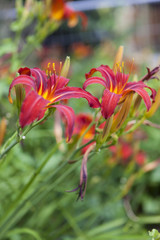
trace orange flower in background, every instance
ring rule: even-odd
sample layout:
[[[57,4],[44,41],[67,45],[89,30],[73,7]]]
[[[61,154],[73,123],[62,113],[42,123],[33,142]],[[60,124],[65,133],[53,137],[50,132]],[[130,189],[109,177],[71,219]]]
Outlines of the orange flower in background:
[[[64,0],[52,0],[51,3],[51,12],[50,16],[51,18],[57,20],[55,21],[67,20],[68,22],[68,26],[70,27],[74,27],[78,24],[79,18],[80,16],[82,24],[82,25],[84,29],[86,28],[88,20],[87,21],[87,17],[83,12],[75,11],[66,4]]]
[[[6,132],[7,122],[5,118],[2,118],[0,122],[0,147],[2,145],[5,135]]]
[[[89,57],[93,52],[93,48],[92,50],[91,46],[85,44],[80,42],[72,44],[72,51],[75,57],[79,59],[83,59]]]
[[[91,114],[83,113],[79,113],[81,114],[76,115],[75,120],[75,125],[73,134],[77,135],[80,138],[84,133],[91,122],[92,122],[93,118]],[[95,125],[93,125],[84,136],[82,142],[83,146],[85,144],[94,138],[95,132]],[[85,153],[88,148],[91,144],[94,144],[92,143],[88,145],[82,149],[82,153]]]

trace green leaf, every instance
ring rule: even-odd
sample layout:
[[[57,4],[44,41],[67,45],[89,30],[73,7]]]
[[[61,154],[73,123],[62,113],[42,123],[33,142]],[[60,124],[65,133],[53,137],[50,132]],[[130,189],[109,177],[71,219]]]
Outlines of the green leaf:
[[[12,235],[27,234],[32,236],[37,240],[42,240],[42,239],[36,231],[28,228],[16,228],[16,229],[9,231],[7,235],[9,237],[14,236]]]

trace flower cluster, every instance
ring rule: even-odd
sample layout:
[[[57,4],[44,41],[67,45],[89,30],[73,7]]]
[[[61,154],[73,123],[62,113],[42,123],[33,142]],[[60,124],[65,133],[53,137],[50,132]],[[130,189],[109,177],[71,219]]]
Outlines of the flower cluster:
[[[148,68],[148,73],[139,81],[130,82],[131,74],[124,73],[124,63],[121,64],[122,57],[120,53],[115,61],[114,65],[112,69],[107,65],[102,65],[96,68],[92,68],[86,75],[86,79],[82,88],[68,86],[69,80],[66,76],[69,68],[69,62],[65,61],[63,68],[60,63],[59,74],[56,74],[55,65],[48,64],[46,72],[38,68],[21,68],[18,70],[19,76],[14,79],[9,88],[9,100],[12,104],[11,92],[12,88],[15,88],[16,96],[19,108],[19,123],[22,130],[26,125],[31,125],[36,122],[42,120],[52,112],[51,109],[56,109],[66,118],[66,128],[67,142],[71,139],[73,132],[77,137],[84,147],[81,146],[83,157],[82,161],[79,186],[72,191],[79,189],[79,197],[83,198],[86,190],[87,180],[87,161],[91,151],[101,148],[108,140],[110,144],[115,144],[115,136],[119,137],[122,131],[118,131],[124,124],[123,131],[127,125],[127,117],[131,108],[139,106],[137,103],[137,97],[144,100],[147,111],[144,115],[146,118],[155,112],[159,105],[160,92],[156,93],[155,89],[148,86],[143,82],[154,78],[155,73],[159,72],[159,67],[155,68],[151,71]],[[64,101],[71,98],[85,98],[88,102],[89,106],[93,108],[99,108],[92,118],[92,115],[83,113],[79,114],[75,117],[73,109],[68,104],[68,100],[65,105]],[[85,89],[92,84],[101,84],[104,88],[103,94],[99,100]],[[119,143],[121,147],[120,151],[123,158],[127,159],[131,156],[133,152],[130,145],[120,140]],[[143,162],[143,154],[137,154],[138,161]],[[96,72],[100,73],[101,77],[93,76]],[[112,147],[113,156],[116,148]],[[145,90],[148,89],[151,91],[151,95]],[[135,99],[134,94],[139,94]],[[132,129],[136,128],[133,123]],[[59,4],[55,0],[55,4]],[[140,122],[144,121],[144,117]]]
[[[88,92],[80,88],[74,87],[68,87],[67,85],[70,79],[61,76],[56,75],[53,64],[53,73],[49,72],[45,73],[45,72],[38,68],[33,68],[31,69],[26,67],[19,69],[19,76],[15,78],[10,86],[9,93],[9,99],[12,104],[11,89],[16,86],[21,84],[25,91],[25,97],[22,103],[20,113],[19,122],[22,129],[27,125],[31,124],[35,121],[37,121],[43,118],[47,109],[55,108],[62,113],[65,117],[67,121],[67,135],[68,141],[70,140],[73,132],[74,124],[74,112],[72,108],[63,104],[59,103],[60,101],[72,98],[85,98],[88,102],[91,107],[96,108],[100,107],[100,104],[97,98],[93,96]]]
[[[115,111],[116,107],[124,103],[124,102],[128,97],[131,98],[132,94],[130,94],[134,92],[138,93],[144,101],[145,104],[148,112],[151,106],[151,102],[150,98],[154,100],[156,93],[156,91],[152,88],[148,87],[143,81],[135,82],[128,82],[130,75],[124,73],[124,63],[121,68],[121,66],[117,64],[117,68],[115,74],[114,72],[109,66],[105,65],[101,65],[100,67],[96,68],[92,68],[89,73],[86,74],[86,80],[84,84],[83,83],[83,87],[85,90],[87,86],[91,84],[96,83],[103,85],[105,88],[102,98],[101,109],[102,116],[106,119],[112,116],[112,115]],[[97,71],[101,73],[102,77],[93,77],[92,75]],[[143,88],[147,88],[151,90],[152,94],[153,95],[149,96],[148,92]]]

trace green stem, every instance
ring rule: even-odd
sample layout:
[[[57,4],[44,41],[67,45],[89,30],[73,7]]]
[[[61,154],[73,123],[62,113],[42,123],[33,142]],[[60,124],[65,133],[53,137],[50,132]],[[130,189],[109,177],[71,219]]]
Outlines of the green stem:
[[[28,182],[24,187],[13,203],[11,205],[4,216],[3,217],[2,219],[1,217],[0,223],[1,227],[0,228],[0,234],[2,234],[5,230],[6,229],[2,226],[4,226],[6,221],[7,221],[11,214],[13,214],[23,197],[27,191],[34,182],[37,177],[42,170],[48,162],[52,156],[58,148],[60,144],[61,143],[55,145],[55,146],[47,156],[35,172],[32,176]]]
[[[122,135],[125,135],[134,131],[145,121],[146,117],[144,116],[143,115],[142,119],[141,119],[127,131],[125,133],[124,131]]]
[[[60,143],[56,145],[47,156],[45,159],[36,171],[32,176],[26,185],[22,190],[15,200],[11,205],[5,215],[0,221],[0,226],[1,224],[0,231],[0,236],[5,233],[6,229],[8,229],[11,224],[10,223],[12,222],[13,216],[16,211],[17,208],[25,194],[28,190],[44,167],[50,159],[55,151],[58,149]],[[52,176],[52,178],[67,164],[68,160],[75,156],[77,152],[81,150],[84,147],[91,143],[94,140],[91,140],[91,141],[84,145],[74,150],[68,158],[57,168]],[[54,182],[54,186],[63,179],[65,178],[65,174],[64,174]],[[67,171],[66,174],[66,175],[72,171],[72,168]],[[77,166],[73,166],[74,169]],[[46,196],[46,191],[45,194],[44,196]],[[7,223],[7,227],[6,225]]]
[[[11,136],[11,139],[10,137],[6,143],[5,143],[0,152],[0,159],[2,159],[4,155],[8,152],[16,145],[22,140],[23,140],[30,130],[46,119],[50,114],[50,111],[48,111],[44,117],[40,120],[36,122],[35,122],[27,127],[22,134],[19,135],[17,130],[15,133]],[[16,138],[15,140],[13,139]]]

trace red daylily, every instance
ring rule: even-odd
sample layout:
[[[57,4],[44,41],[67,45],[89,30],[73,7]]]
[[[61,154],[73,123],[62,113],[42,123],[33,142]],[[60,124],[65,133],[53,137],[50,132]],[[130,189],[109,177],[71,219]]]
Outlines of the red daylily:
[[[51,7],[51,18],[52,18],[59,21],[60,20],[67,19],[68,21],[68,26],[70,27],[74,27],[76,26],[78,22],[78,18],[80,17],[81,19],[83,28],[86,28],[87,24],[87,17],[83,12],[75,11],[66,4],[64,0],[52,0]]]
[[[84,113],[79,113],[81,114],[76,115],[75,120],[75,124],[74,131],[73,133],[79,137],[81,137],[86,130],[89,125],[92,121],[93,119],[92,115]],[[95,125],[93,125],[84,136],[82,142],[82,144],[85,144],[94,138],[95,132]],[[94,144],[92,143],[88,145],[82,149],[82,153],[85,153],[88,148],[91,144]]]
[[[150,96],[153,100],[154,100],[156,93],[156,91],[152,88],[148,87],[142,80],[138,82],[128,82],[130,74],[125,74],[125,73],[121,71],[121,67],[117,65],[117,69],[115,72],[107,65],[101,65],[100,67],[96,68],[92,68],[89,73],[86,74],[86,80],[84,84],[83,83],[83,87],[85,90],[87,86],[91,84],[96,83],[103,85],[105,89],[103,93],[101,107],[101,112],[104,118],[106,119],[110,117],[114,113],[116,106],[124,101],[129,94],[134,92],[138,93],[144,101],[145,104],[148,112],[151,106],[151,103]],[[96,77],[91,76],[96,72],[100,72],[102,76],[102,77]],[[148,92],[143,88],[147,88],[151,90],[152,94],[153,95],[149,96]],[[152,78],[153,74],[151,74],[150,79]],[[153,69],[150,73],[154,73]]]
[[[20,126],[23,128],[37,120],[43,119],[45,113],[48,108],[55,108],[59,110],[65,117],[67,121],[68,128],[67,129],[67,135],[69,141],[73,133],[74,121],[74,112],[71,107],[60,104],[59,105],[59,101],[72,98],[83,98],[87,99],[88,103],[89,103],[90,107],[97,108],[101,106],[97,98],[93,96],[88,92],[80,88],[74,87],[69,87],[67,86],[69,79],[56,75],[55,72],[51,75],[52,74],[47,74],[39,68],[31,68],[24,67],[26,68],[20,68],[18,72],[19,72],[20,76],[16,77],[11,84],[9,90],[9,100],[12,104],[11,89],[15,86],[20,84],[24,86],[25,92],[25,97],[22,104],[19,118]]]
[[[122,164],[126,165],[132,160],[134,160],[138,166],[143,166],[146,160],[146,156],[145,152],[139,149],[136,149],[136,146],[134,146],[134,141],[133,143],[124,141],[124,139],[120,138],[116,147],[115,145],[109,148],[112,154],[112,156],[110,160],[112,162],[120,162]]]
[[[144,151],[140,149],[140,147],[139,145],[141,141],[146,139],[147,137],[147,135],[140,129],[128,134],[120,137],[117,144],[108,148],[111,150],[112,156],[110,160],[110,162],[118,162],[122,164],[127,165],[131,160],[135,162],[138,166],[141,166],[145,164],[146,160],[146,155]],[[128,131],[131,126],[126,126],[128,127],[124,130],[127,131]]]

